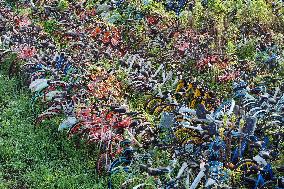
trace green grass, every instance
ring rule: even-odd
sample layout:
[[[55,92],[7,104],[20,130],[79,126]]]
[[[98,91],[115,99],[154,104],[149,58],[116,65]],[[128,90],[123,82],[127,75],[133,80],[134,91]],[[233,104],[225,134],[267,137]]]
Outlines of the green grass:
[[[67,139],[66,132],[57,132],[58,120],[52,120],[40,125],[39,127],[34,127],[34,115],[30,108],[30,97],[27,89],[18,90],[15,78],[10,80],[5,76],[0,74],[0,189],[12,188],[19,189],[23,189],[30,188],[34,189],[41,188],[62,188],[66,189],[73,188],[106,188],[106,179],[102,178],[98,178],[95,170],[96,154],[91,148],[80,147],[82,148],[75,147],[73,142]]]

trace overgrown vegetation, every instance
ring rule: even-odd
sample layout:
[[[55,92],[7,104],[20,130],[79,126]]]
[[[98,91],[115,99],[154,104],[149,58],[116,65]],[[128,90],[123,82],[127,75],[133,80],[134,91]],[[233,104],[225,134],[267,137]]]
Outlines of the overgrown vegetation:
[[[17,26],[29,21],[39,27],[40,32],[34,31],[36,37],[29,42],[37,48],[34,54],[20,58],[26,49],[18,48],[14,41],[1,44],[1,49],[12,48],[15,52],[7,53],[0,63],[0,188],[107,188],[110,182],[115,189],[120,187],[124,181],[133,179],[130,188],[145,182],[152,189],[161,181],[169,180],[172,173],[177,174],[176,169],[165,178],[161,179],[141,171],[139,166],[141,162],[134,160],[131,164],[129,174],[123,171],[123,165],[118,173],[111,176],[105,171],[98,177],[97,166],[98,160],[105,147],[95,139],[97,135],[88,131],[97,127],[97,125],[90,129],[88,123],[83,123],[78,132],[79,134],[70,140],[66,136],[66,132],[58,131],[58,127],[69,114],[59,113],[51,119],[47,116],[41,124],[35,124],[36,118],[52,104],[44,100],[47,93],[59,91],[66,95],[61,100],[79,99],[84,101],[81,107],[76,107],[76,113],[81,112],[80,108],[94,104],[90,109],[100,116],[106,104],[114,102],[115,106],[127,104],[131,111],[141,112],[141,122],[149,122],[155,136],[151,138],[160,140],[172,138],[168,133],[159,133],[158,126],[161,117],[158,110],[172,111],[168,107],[188,106],[194,109],[206,92],[213,100],[212,104],[233,98],[233,83],[244,79],[251,87],[265,83],[271,90],[275,87],[283,88],[284,64],[284,47],[283,43],[284,13],[283,5],[269,0],[252,0],[248,1],[238,0],[194,0],[192,4],[182,7],[178,11],[167,8],[165,1],[151,0],[138,0],[116,1],[113,7],[94,0],[87,0],[85,4],[72,0],[48,1],[35,1],[37,9],[27,8],[29,2],[6,0],[13,12],[19,16],[7,24],[16,24],[13,30],[2,33],[8,36],[18,37],[12,33],[26,28]],[[25,85],[35,81],[38,77],[29,78],[34,73],[27,73],[27,79],[20,69],[23,64],[33,62],[33,72],[39,74],[39,78],[68,83],[66,92],[63,86],[47,89],[37,101],[35,111],[31,107],[31,95]],[[167,166],[172,158],[175,144],[165,150],[157,149],[157,143],[139,149],[133,141],[133,151],[142,154],[151,153],[152,167]],[[165,65],[163,72],[152,78],[157,80],[155,87],[137,89],[135,85],[143,78],[142,87],[161,65]],[[143,69],[137,64],[130,65],[137,68],[129,68],[129,60],[123,56],[127,53],[140,56]],[[164,92],[171,92],[171,96],[156,104],[155,99],[159,89]],[[157,114],[150,115],[145,104],[150,98],[154,99],[151,109],[157,110]],[[177,92],[177,83],[173,84],[175,79],[185,79],[187,83]],[[168,81],[162,82],[168,71],[173,71],[173,77]],[[113,94],[115,90],[107,90],[118,83],[119,98]],[[103,90],[112,98],[103,98],[95,96]],[[273,162],[273,166],[283,165],[283,153],[279,159]],[[52,52],[60,53],[65,52],[64,61]],[[120,150],[111,161],[121,158]],[[215,141],[215,134],[204,140]],[[144,69],[144,65],[149,62],[151,68]],[[94,139],[88,146],[84,140]],[[138,141],[142,143],[144,138],[138,136]],[[189,85],[194,83],[194,87],[188,91]],[[185,132],[183,138],[191,136]],[[175,129],[182,124],[176,123]],[[121,147],[122,140],[116,145]],[[121,130],[112,134],[120,134]],[[101,88],[96,88],[99,82]],[[134,62],[139,63],[138,57]],[[187,147],[184,143],[179,146]],[[41,76],[39,72],[46,72]],[[36,28],[28,26],[31,30]],[[222,121],[226,122],[227,116]],[[173,99],[181,102],[176,103]]]
[[[83,147],[77,148],[74,143],[66,138],[66,134],[58,131],[56,126],[60,118],[48,121],[37,127],[34,124],[34,116],[31,110],[30,94],[28,93],[26,88],[18,89],[17,85],[18,81],[14,78],[10,79],[1,71],[0,78],[0,167],[0,189],[19,188],[32,188],[36,189],[49,188],[62,188],[60,189],[73,188],[91,189],[95,188],[100,189],[105,187],[107,181],[102,178],[98,179],[95,169],[96,155],[96,151],[90,147]]]

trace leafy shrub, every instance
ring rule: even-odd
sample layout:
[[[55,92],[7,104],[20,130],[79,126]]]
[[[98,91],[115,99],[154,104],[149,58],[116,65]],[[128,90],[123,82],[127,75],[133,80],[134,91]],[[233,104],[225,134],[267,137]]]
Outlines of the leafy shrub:
[[[269,6],[265,0],[252,0],[245,3],[242,1],[237,1],[237,7],[238,7],[237,11],[237,15],[239,23],[241,26],[244,22],[245,23],[248,25],[252,25],[256,23],[267,25],[270,25],[272,22],[274,16],[273,15],[272,10]]]
[[[245,42],[239,44],[237,50],[237,55],[240,60],[244,60],[245,59],[250,60],[254,60],[256,55],[256,53],[255,40],[251,40],[253,39],[249,40]]]
[[[58,25],[57,21],[53,19],[48,20],[43,22],[44,31],[50,34],[51,34],[56,31],[56,29]]]
[[[58,4],[58,6],[59,10],[63,11],[67,10],[69,6],[69,2],[66,0],[60,0]]]

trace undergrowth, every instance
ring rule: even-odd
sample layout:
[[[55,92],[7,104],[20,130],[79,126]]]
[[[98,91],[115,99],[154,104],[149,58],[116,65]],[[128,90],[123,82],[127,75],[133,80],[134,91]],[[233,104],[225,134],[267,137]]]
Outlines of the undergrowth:
[[[10,188],[25,189],[31,188],[35,189],[50,188],[85,188],[106,188],[106,179],[98,177],[95,170],[96,156],[96,151],[90,147],[76,147],[72,141],[68,140],[65,133],[57,131],[58,122],[60,118],[47,121],[37,127],[34,124],[34,116],[30,106],[30,97],[26,89],[17,89],[17,82],[15,78],[10,79],[6,76],[0,74],[0,165],[0,188],[6,189]]]

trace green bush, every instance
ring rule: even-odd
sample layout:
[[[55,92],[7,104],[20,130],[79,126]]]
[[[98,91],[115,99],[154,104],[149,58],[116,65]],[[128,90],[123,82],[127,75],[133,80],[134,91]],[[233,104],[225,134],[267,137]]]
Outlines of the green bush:
[[[54,33],[57,29],[58,27],[58,22],[56,20],[52,19],[45,21],[43,21],[43,25],[44,31],[50,34]]]
[[[58,3],[58,9],[61,11],[66,11],[67,10],[69,6],[69,2],[66,0],[60,0]]]
[[[256,41],[252,39],[250,40],[249,40],[245,42],[240,43],[238,46],[237,51],[237,55],[240,60],[253,60],[251,61],[255,60],[256,52]]]

